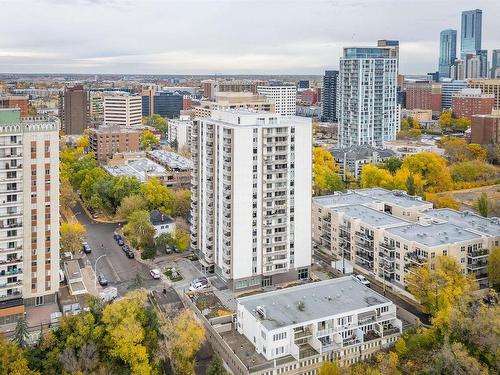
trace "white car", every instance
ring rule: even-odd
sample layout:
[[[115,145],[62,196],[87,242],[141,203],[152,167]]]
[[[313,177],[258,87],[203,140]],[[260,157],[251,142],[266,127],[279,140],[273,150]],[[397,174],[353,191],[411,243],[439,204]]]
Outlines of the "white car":
[[[150,275],[155,279],[160,279],[161,275],[161,271],[158,269],[153,269],[150,271]]]
[[[191,284],[189,288],[190,291],[194,291],[204,289],[209,287],[209,282],[207,278],[205,277],[200,277],[202,278],[194,279],[191,283]]]
[[[355,275],[356,279],[362,283],[364,285],[368,287],[370,284],[370,283],[364,276],[360,275]]]

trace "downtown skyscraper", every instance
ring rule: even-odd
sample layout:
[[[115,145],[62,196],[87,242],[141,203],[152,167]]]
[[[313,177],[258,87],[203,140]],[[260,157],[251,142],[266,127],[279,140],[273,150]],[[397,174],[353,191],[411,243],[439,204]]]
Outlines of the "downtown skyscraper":
[[[398,74],[397,51],[394,47],[348,47],[343,50],[343,55],[340,60],[338,87],[339,147],[348,147],[356,145],[369,145],[379,147],[386,141],[394,140],[399,129],[399,107],[397,103],[397,78]]]
[[[478,9],[474,9],[476,10],[464,11],[462,12],[461,21],[461,56],[463,60],[467,53],[476,53],[481,50],[482,26],[482,10]]]
[[[488,51],[481,48],[482,42],[482,10],[478,9],[473,10],[465,11],[462,12],[461,21],[461,58],[465,63],[466,78],[486,78],[488,75]],[[474,65],[478,65],[479,70],[477,76],[466,73],[475,71],[475,67],[470,67],[467,65]]]
[[[457,57],[456,49],[457,45],[457,31],[452,29],[447,29],[440,32],[440,44],[439,67],[439,78],[451,78],[451,67],[455,61]]]

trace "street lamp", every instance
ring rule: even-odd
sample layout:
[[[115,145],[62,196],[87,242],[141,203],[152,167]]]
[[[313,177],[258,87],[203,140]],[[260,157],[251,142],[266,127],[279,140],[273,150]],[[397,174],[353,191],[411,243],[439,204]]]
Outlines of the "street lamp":
[[[100,259],[107,256],[107,254],[104,254],[100,256],[96,259],[94,266],[95,278],[95,289],[97,293],[97,280],[98,276],[97,271],[97,264]]]

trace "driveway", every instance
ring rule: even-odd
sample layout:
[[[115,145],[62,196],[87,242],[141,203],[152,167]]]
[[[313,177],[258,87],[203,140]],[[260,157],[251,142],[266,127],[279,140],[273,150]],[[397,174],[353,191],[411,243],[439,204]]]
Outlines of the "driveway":
[[[103,274],[109,282],[109,285],[117,287],[119,295],[124,295],[129,290],[138,288],[139,284],[148,289],[162,289],[161,281],[152,279],[149,274],[150,268],[134,259],[128,259],[114,239],[113,235],[116,229],[120,228],[120,224],[115,224],[99,223],[89,218],[79,202],[73,209],[73,213],[80,223],[85,226],[87,233],[87,241],[90,245],[92,249],[92,253],[83,256],[85,263],[89,265],[95,270],[95,262],[102,254],[107,256],[100,258],[97,264],[97,274]],[[137,275],[140,275],[140,283],[137,282]]]

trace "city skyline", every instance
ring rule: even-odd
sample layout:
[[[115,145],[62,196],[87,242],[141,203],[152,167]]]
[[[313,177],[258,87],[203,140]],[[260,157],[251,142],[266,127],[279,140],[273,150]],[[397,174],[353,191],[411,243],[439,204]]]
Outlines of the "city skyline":
[[[0,73],[41,73],[194,74],[321,74],[328,69],[337,69],[342,47],[370,45],[374,39],[400,39],[400,72],[404,74],[419,74],[437,70],[440,31],[447,28],[460,29],[461,12],[473,8],[483,9],[483,49],[498,49],[500,45],[500,33],[496,32],[494,20],[500,16],[500,5],[493,0],[482,0],[473,5],[466,1],[455,1],[452,8],[449,1],[406,1],[404,5],[392,0],[374,2],[366,1],[317,1],[313,4],[290,0],[266,2],[254,1],[188,1],[178,3],[149,0],[138,3],[128,1],[74,0],[69,1],[51,0],[34,1],[24,0],[13,2],[0,0]],[[23,22],[15,22],[14,14],[23,14]],[[408,15],[413,16],[412,27],[408,27]]]

